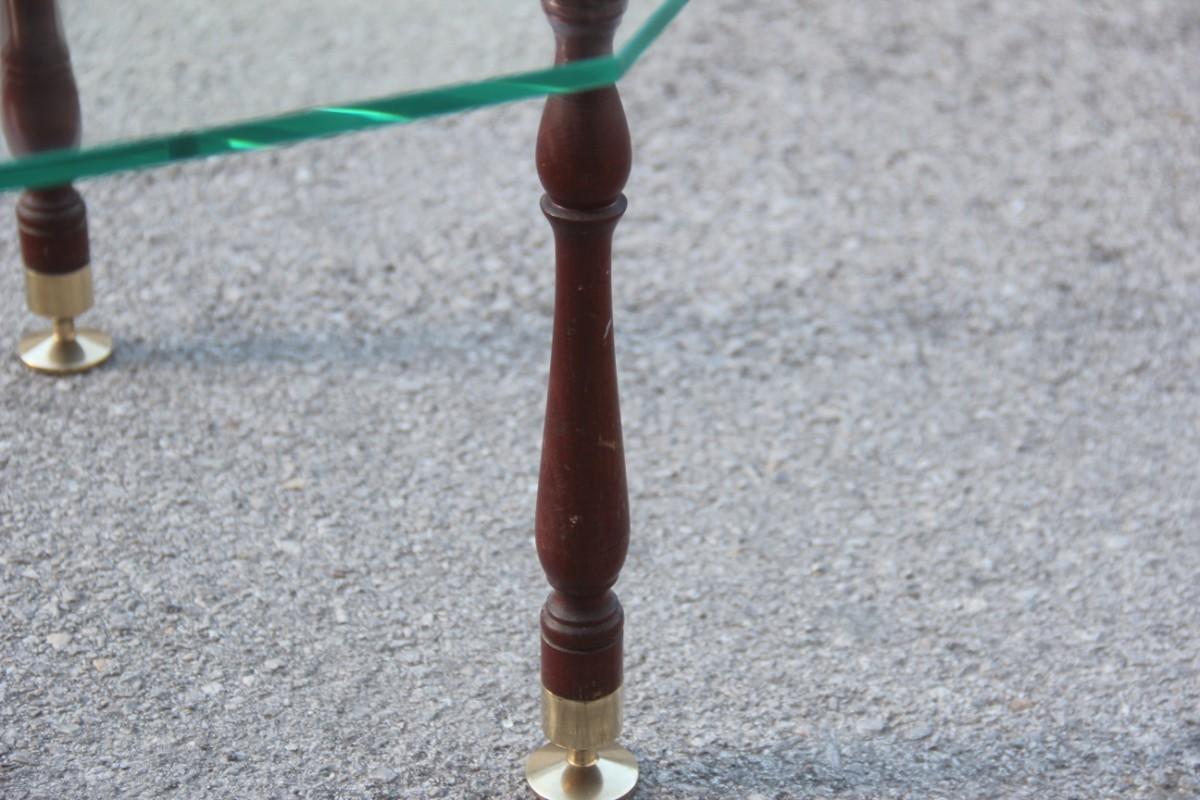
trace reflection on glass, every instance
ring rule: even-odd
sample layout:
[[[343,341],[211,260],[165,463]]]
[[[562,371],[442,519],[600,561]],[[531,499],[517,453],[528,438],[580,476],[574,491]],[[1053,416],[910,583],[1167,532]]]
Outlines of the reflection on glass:
[[[630,0],[614,56],[552,69],[553,38],[538,0],[411,0],[387,3],[370,0],[246,0],[238,3],[213,3],[207,0],[60,0],[84,117],[82,148],[14,160],[7,152],[0,156],[0,189],[41,185],[190,158],[247,150],[547,94],[596,87],[617,81],[688,0]]]

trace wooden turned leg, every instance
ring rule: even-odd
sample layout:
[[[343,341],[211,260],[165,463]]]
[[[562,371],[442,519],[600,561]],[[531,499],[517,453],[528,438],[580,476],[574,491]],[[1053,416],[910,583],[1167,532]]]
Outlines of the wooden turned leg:
[[[637,779],[637,759],[615,743],[622,726],[622,607],[612,590],[628,550],[629,516],[617,384],[610,280],[612,235],[627,203],[622,191],[630,170],[631,143],[624,113],[616,87],[548,99],[538,136],[537,165],[546,194],[541,204],[556,240],[556,291],[550,375],[536,513],[536,535],[539,558],[553,589],[541,613],[542,724],[550,744],[532,753],[525,768],[530,786],[543,798],[621,799],[632,791]],[[557,40],[556,64],[609,54],[627,0],[542,0]]]
[[[112,353],[112,340],[100,330],[75,328],[75,318],[93,306],[93,295],[86,208],[81,195],[70,185],[25,191],[19,200],[16,213],[25,271],[28,309],[53,320],[52,329],[26,336],[20,340],[19,354],[24,364],[43,373],[64,374],[83,371],[102,363]],[[3,126],[7,142],[14,157],[80,145],[80,104],[55,0],[3,0]]]

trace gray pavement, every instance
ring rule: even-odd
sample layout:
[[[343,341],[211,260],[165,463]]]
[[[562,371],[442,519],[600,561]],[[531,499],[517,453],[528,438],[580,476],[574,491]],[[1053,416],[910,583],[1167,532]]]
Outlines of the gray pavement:
[[[1200,8],[1191,0],[1068,3],[1040,0],[812,2],[695,2],[623,85],[638,154],[613,274],[634,538],[618,590],[627,609],[627,743],[643,760],[642,798],[1196,798],[1200,792]],[[537,723],[537,611],[546,590],[533,550],[532,523],[552,295],[550,240],[531,159],[537,102],[275,151],[87,182],[99,296],[92,319],[114,333],[120,348],[113,364],[78,380],[45,380],[5,357],[0,368],[0,793],[2,798],[524,798],[520,759],[542,740]],[[13,227],[0,225],[0,306],[8,347],[26,325]]]

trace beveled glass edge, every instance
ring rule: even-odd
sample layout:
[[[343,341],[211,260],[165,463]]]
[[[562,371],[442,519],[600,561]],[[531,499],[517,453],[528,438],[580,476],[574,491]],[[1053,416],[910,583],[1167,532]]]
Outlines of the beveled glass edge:
[[[666,0],[643,24],[631,39],[614,55],[469,83],[452,85],[341,105],[310,108],[276,116],[249,120],[198,130],[184,131],[75,150],[59,150],[0,163],[0,191],[54,186],[85,178],[150,168],[187,160],[255,150],[388,125],[404,124],[420,119],[541,96],[572,93],[612,85],[622,78],[689,0]]]
[[[668,0],[658,7],[619,51],[616,56],[622,67],[621,71],[622,75],[631,68],[655,39],[661,34],[683,7],[687,4],[688,0]]]

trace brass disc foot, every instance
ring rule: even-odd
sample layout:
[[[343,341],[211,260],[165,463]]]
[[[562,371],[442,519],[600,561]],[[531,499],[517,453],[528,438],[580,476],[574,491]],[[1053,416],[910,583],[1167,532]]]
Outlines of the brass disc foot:
[[[546,800],[620,800],[629,796],[635,788],[638,777],[638,764],[635,756],[623,747],[611,744],[594,751],[584,750],[571,750],[548,743],[531,754],[526,763],[526,779],[535,793]]]
[[[27,335],[21,339],[18,349],[19,358],[29,367],[43,373],[61,375],[82,372],[99,365],[110,356],[113,348],[111,337],[96,329],[75,329],[75,318],[91,308],[93,301],[92,270],[86,265],[71,272],[60,274],[41,273],[27,268],[25,272],[27,305],[31,313],[53,319],[53,330]]]
[[[17,354],[25,365],[36,371],[49,374],[62,375],[83,372],[101,364],[112,354],[112,337],[96,329],[75,329],[72,320],[56,320],[53,330],[26,335],[20,341]]]

